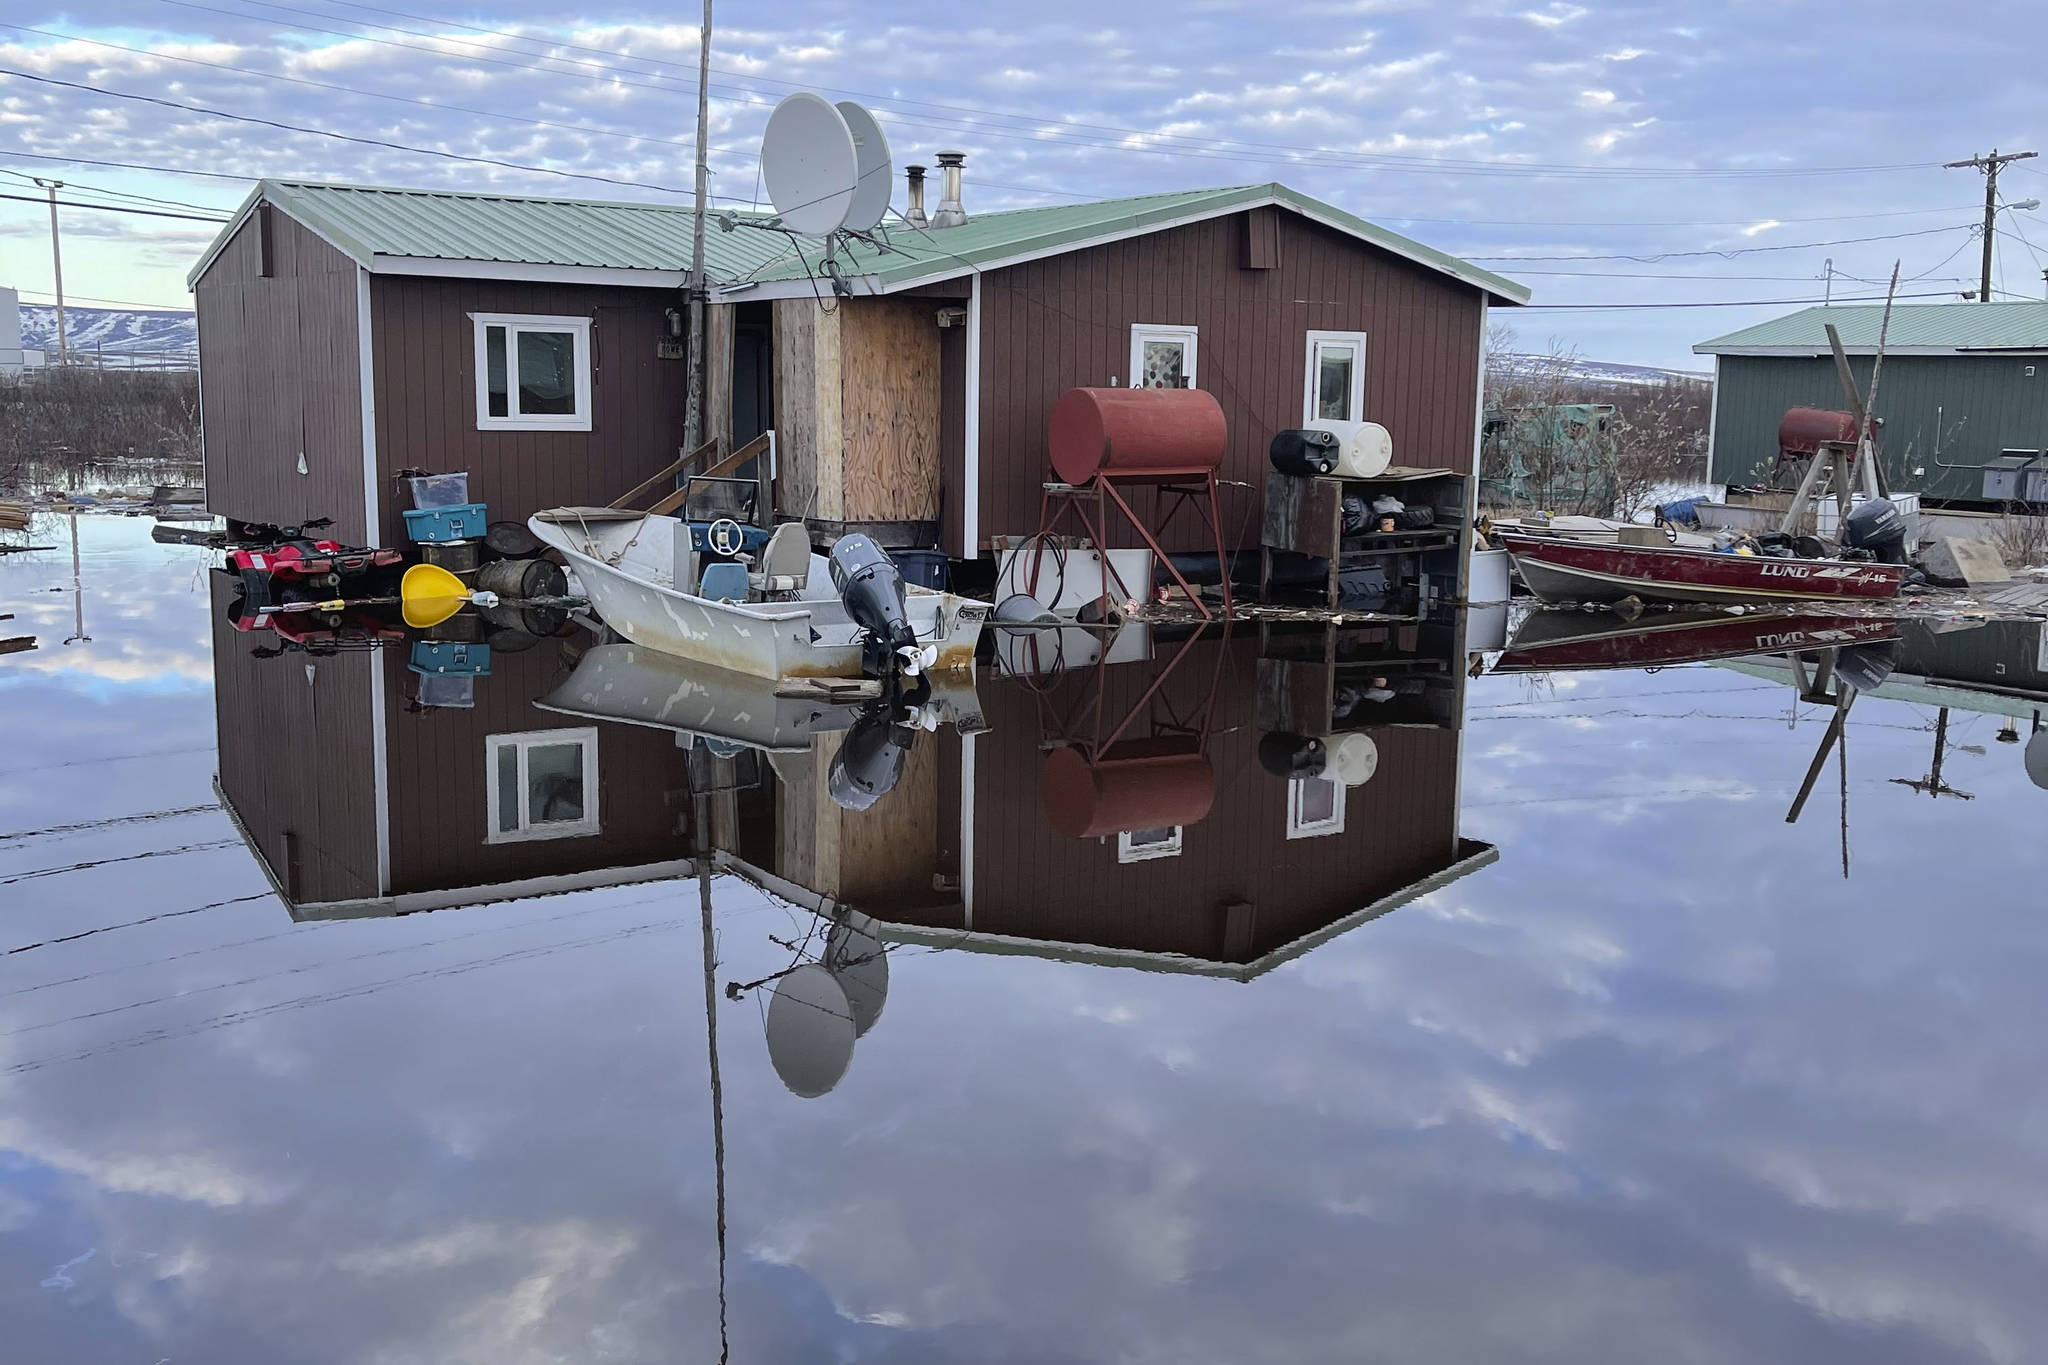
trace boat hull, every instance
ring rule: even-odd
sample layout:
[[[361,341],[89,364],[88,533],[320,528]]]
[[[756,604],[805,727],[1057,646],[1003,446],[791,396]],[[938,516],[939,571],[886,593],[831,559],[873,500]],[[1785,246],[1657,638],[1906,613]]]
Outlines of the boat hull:
[[[530,518],[529,527],[541,541],[561,551],[576,577],[578,589],[608,626],[635,644],[729,671],[766,679],[860,677],[863,671],[862,635],[837,597],[807,597],[775,602],[727,603],[676,591],[659,578],[658,555],[647,548],[669,544],[674,532],[673,518],[646,517],[660,529],[642,528],[633,517],[600,519],[597,509],[559,509]],[[988,605],[974,600],[913,587],[906,593],[906,610],[920,642],[936,647],[933,672],[970,671]]]
[[[1897,638],[1899,622],[1887,616],[1789,612],[1730,615],[1724,612],[1686,611],[1658,612],[1629,619],[1612,612],[1540,612],[1532,612],[1488,672],[1513,673],[1649,668],[1775,653],[1793,653],[1871,643]]]
[[[1898,595],[1905,567],[1878,563],[1776,558],[1677,548],[1620,546],[1504,534],[1501,539],[1528,589],[1544,602],[1616,602],[1632,596],[1643,601],[1690,603],[1885,600]]]

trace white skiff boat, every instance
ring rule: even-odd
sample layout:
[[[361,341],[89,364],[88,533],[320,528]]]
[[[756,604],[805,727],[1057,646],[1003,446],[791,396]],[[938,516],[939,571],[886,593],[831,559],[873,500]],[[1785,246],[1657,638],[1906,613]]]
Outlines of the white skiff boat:
[[[862,676],[862,632],[833,588],[826,560],[803,549],[809,563],[803,573],[783,573],[746,597],[764,600],[722,600],[695,594],[698,561],[688,524],[675,518],[613,508],[565,507],[539,512],[527,524],[541,541],[563,552],[579,592],[608,626],[636,644],[731,671],[769,679]],[[971,670],[976,643],[989,610],[987,603],[907,584],[904,605],[919,642],[936,650],[932,671]]]

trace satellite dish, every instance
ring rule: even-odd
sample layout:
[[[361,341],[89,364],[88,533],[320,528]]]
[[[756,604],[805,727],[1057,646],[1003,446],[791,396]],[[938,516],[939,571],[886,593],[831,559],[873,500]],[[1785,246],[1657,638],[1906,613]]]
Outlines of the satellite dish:
[[[890,149],[882,129],[867,108],[851,101],[841,101],[835,106],[851,133],[856,148],[857,181],[851,206],[842,225],[852,231],[869,231],[880,222],[888,207],[893,187],[893,168]]]
[[[822,236],[838,230],[846,221],[858,182],[859,162],[853,134],[835,106],[813,94],[795,93],[784,99],[769,116],[761,149],[761,176],[775,209],[785,225],[800,233]]]
[[[847,992],[825,967],[808,963],[794,969],[779,981],[766,1013],[765,1030],[770,1059],[776,1073],[793,1095],[812,1099],[830,1091],[846,1073],[857,1035]]]
[[[1367,734],[1354,732],[1341,735],[1330,742],[1330,757],[1326,770],[1327,774],[1336,778],[1346,787],[1357,787],[1370,780],[1376,771],[1379,757],[1375,741]]]
[[[2030,779],[2037,787],[2048,789],[2048,729],[2034,731],[2025,747],[2023,758],[2026,771]]]
[[[880,1016],[886,999],[889,972],[886,948],[875,932],[876,923],[870,916],[849,910],[845,919],[834,925],[828,936],[824,960],[844,990],[850,1006],[856,1037],[864,1036]]]

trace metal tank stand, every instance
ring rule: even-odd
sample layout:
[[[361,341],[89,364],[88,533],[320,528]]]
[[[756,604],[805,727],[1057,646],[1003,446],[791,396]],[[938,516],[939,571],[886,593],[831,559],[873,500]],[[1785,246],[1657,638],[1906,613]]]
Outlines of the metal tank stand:
[[[1099,470],[1087,483],[1078,485],[1050,481],[1042,485],[1040,537],[1053,535],[1071,512],[1103,557],[1103,591],[1097,605],[1105,609],[1112,578],[1127,601],[1149,599],[1151,584],[1135,594],[1111,564],[1106,530],[1108,506],[1112,501],[1205,621],[1215,616],[1159,543],[1180,509],[1192,499],[1205,504],[1216,550],[1225,616],[1232,612],[1233,600],[1228,562],[1221,530],[1214,469],[1184,468]],[[1155,487],[1162,497],[1170,495],[1175,499],[1155,528],[1149,528],[1118,489],[1118,484]],[[1040,555],[1034,557],[1026,591],[1035,592]],[[1091,520],[1088,504],[1092,498],[1094,506]]]

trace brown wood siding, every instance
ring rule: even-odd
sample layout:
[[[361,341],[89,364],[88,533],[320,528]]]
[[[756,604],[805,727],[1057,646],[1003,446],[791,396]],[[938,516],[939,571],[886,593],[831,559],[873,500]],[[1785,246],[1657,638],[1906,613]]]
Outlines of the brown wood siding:
[[[492,520],[521,520],[549,506],[608,503],[674,460],[680,447],[687,386],[687,362],[657,357],[665,311],[677,298],[670,290],[374,275],[371,290],[378,463],[382,476],[382,537],[393,544],[403,539],[402,510],[411,506],[409,495],[393,486],[395,470],[468,471],[472,501],[487,503]],[[472,313],[497,313],[592,317],[592,421],[590,432],[477,430]]]
[[[1259,766],[1251,700],[1256,681],[1256,651],[1240,636],[1223,661],[1215,732],[1209,746],[1216,798],[1206,819],[1185,829],[1183,851],[1174,857],[1119,864],[1117,838],[1075,839],[1059,835],[1046,818],[1041,797],[1040,707],[1030,691],[1011,682],[986,683],[979,692],[991,729],[974,740],[974,923],[976,932],[1248,962],[1449,866],[1456,858],[1458,734],[1450,729],[1387,726],[1372,731],[1381,758],[1374,778],[1347,792],[1343,832],[1293,841],[1286,837],[1288,785]],[[1169,676],[1161,698],[1182,716],[1190,715],[1208,689],[1222,645],[1213,639],[1200,642]],[[1104,715],[1112,728],[1148,688],[1179,645],[1161,644],[1156,662],[1104,670]],[[1249,903],[1253,913],[1226,949],[1227,906]],[[1065,713],[1085,681],[1073,676],[1058,684],[1057,710]],[[1132,735],[1149,733],[1142,717]]]
[[[220,785],[274,873],[301,902],[360,899],[377,895],[375,803],[371,703],[371,656],[359,653],[316,659],[294,654],[265,659],[252,657],[252,649],[278,643],[274,634],[238,634],[226,621],[224,611],[232,580],[218,573],[212,577],[213,650]],[[298,875],[291,874],[291,847],[296,846]]]
[[[202,378],[202,410],[208,506],[216,513],[246,520],[294,523],[326,515],[336,522],[331,534],[358,544],[365,538],[356,264],[281,211],[271,217],[271,274],[266,279],[258,215],[245,222],[194,286]],[[297,472],[302,451],[308,472]]]
[[[1366,331],[1365,416],[1389,428],[1398,464],[1470,472],[1482,314],[1480,292],[1297,215],[1275,210],[1271,244],[1257,253],[1271,268],[1244,269],[1252,226],[1242,213],[989,272],[981,277],[980,535],[1023,534],[1037,529],[1049,411],[1068,387],[1127,384],[1132,324],[1198,326],[1197,383],[1222,403],[1231,434],[1221,477],[1251,485],[1222,491],[1225,540],[1253,545],[1271,434],[1301,424],[1307,331]],[[1208,539],[1183,512],[1174,525],[1168,548],[1196,548]],[[1142,514],[1153,505],[1153,493],[1139,490],[1132,505]]]
[[[475,709],[432,709],[412,715],[405,710],[417,682],[400,650],[385,652],[392,893],[424,892],[637,865],[688,857],[687,755],[668,733],[623,724],[595,722],[538,709],[532,702],[550,691],[568,670],[556,642],[545,641],[529,651],[493,654],[492,673],[475,681]],[[491,735],[590,727],[599,731],[599,835],[487,845],[486,739]]]

